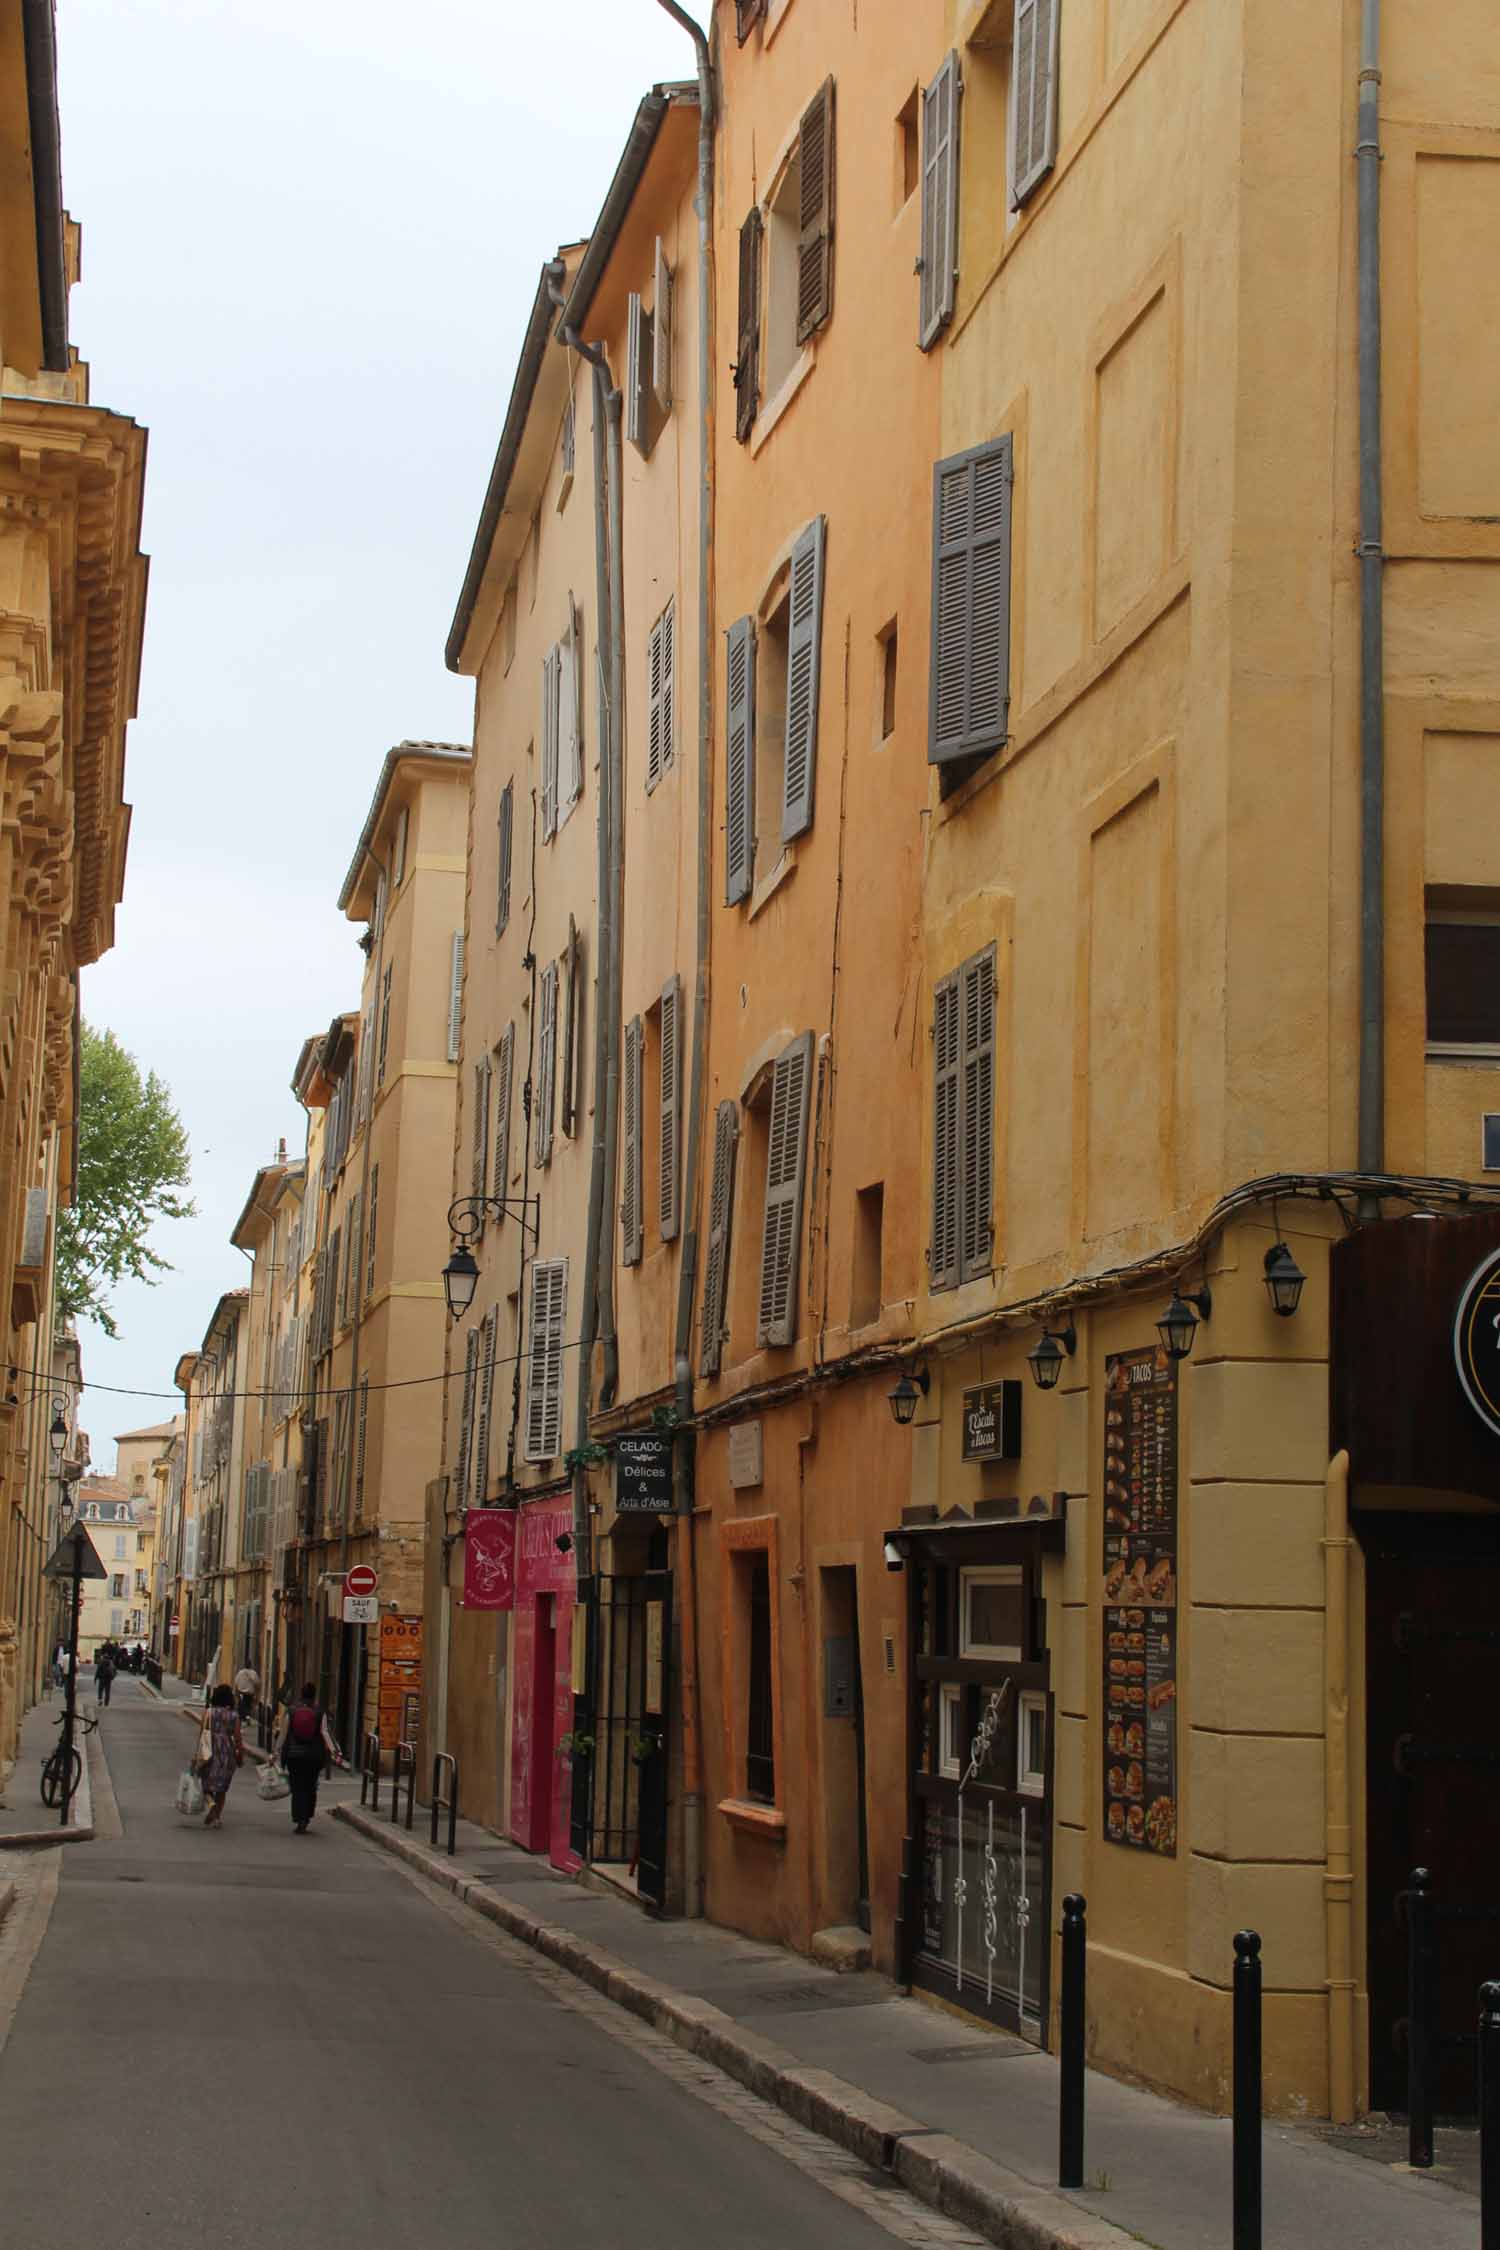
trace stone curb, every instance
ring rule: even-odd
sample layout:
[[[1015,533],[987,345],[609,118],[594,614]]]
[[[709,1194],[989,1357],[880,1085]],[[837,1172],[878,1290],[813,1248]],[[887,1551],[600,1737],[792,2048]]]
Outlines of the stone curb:
[[[72,1798],[72,1808],[81,1809],[85,1818],[64,1824],[0,1834],[0,1850],[55,1846],[69,1842],[94,1840],[92,1780],[87,1755],[80,1744],[82,1771],[79,1785]]]
[[[669,1987],[567,1929],[547,1923],[498,1890],[466,1876],[443,1855],[353,1806],[338,1805],[331,1815],[402,1859],[516,1938],[816,2132],[873,2167],[888,2172],[910,2193],[1008,2250],[1129,2250],[1140,2239],[1009,2170],[938,2130],[922,2125],[829,2072],[805,2064],[789,2050],[744,2028],[727,2011]]]

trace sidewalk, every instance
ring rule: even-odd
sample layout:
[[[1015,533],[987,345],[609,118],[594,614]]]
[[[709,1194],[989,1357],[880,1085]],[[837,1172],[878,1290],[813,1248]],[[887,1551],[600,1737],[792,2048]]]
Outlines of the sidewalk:
[[[41,1767],[61,1737],[57,1723],[64,1711],[64,1696],[57,1690],[32,1707],[21,1723],[16,1763],[0,1795],[0,1849],[90,1840],[94,1834],[90,1771],[82,1719],[97,1715],[91,1673],[85,1674],[76,1703],[78,1717],[77,1746],[83,1757],[83,1776],[69,1808],[67,1824],[59,1823],[59,1807],[46,1808],[40,1796]],[[102,1724],[109,1724],[106,1710]]]
[[[334,1816],[418,1867],[505,1929],[795,2116],[894,2176],[907,2189],[1015,2250],[1126,2250],[1131,2242],[1165,2250],[1230,2250],[1230,2124],[1089,2072],[1085,2192],[1067,2195],[1056,2188],[1057,2070],[1054,2057],[911,1997],[871,1971],[843,1975],[702,1921],[651,1920],[617,1894],[561,1875],[487,1831],[461,1820],[455,1858],[429,1848],[426,1813],[411,1832],[346,1804]],[[1456,2185],[1457,2166],[1423,2178],[1388,2160],[1391,2136],[1374,2135],[1352,2154],[1313,2129],[1273,2124],[1264,2131],[1264,2250],[1300,2250],[1326,2240],[1348,2250],[1473,2250],[1479,2239],[1478,2203]]]

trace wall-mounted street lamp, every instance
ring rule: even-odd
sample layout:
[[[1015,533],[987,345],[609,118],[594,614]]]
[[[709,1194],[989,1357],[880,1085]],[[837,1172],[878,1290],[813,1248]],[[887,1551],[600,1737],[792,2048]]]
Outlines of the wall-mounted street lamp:
[[[1070,1317],[1065,1326],[1060,1330],[1045,1329],[1038,1343],[1027,1356],[1033,1379],[1037,1387],[1045,1391],[1054,1389],[1058,1383],[1065,1358],[1076,1353],[1077,1335]]]
[[[1264,1280],[1273,1310],[1279,1317],[1290,1317],[1296,1313],[1306,1278],[1286,1243],[1278,1239],[1264,1255]]]
[[[1199,1291],[1180,1292],[1176,1290],[1166,1312],[1157,1324],[1158,1333],[1169,1358],[1179,1362],[1191,1353],[1200,1319],[1205,1321],[1210,1318],[1212,1310],[1212,1294],[1207,1284]]]
[[[894,1421],[900,1426],[908,1426],[913,1422],[920,1400],[928,1394],[931,1380],[927,1368],[923,1366],[915,1370],[903,1369],[897,1383],[887,1396]]]
[[[53,1413],[49,1431],[49,1439],[55,1460],[60,1458],[68,1436],[68,1428],[65,1412],[65,1401],[58,1399],[53,1401]]]
[[[474,1301],[480,1271],[469,1245],[481,1235],[488,1216],[498,1219],[515,1216],[522,1229],[523,1247],[528,1234],[534,1246],[539,1239],[539,1196],[514,1198],[478,1196],[455,1200],[448,1211],[450,1233],[456,1240],[442,1276],[449,1318],[456,1322],[466,1314]]]

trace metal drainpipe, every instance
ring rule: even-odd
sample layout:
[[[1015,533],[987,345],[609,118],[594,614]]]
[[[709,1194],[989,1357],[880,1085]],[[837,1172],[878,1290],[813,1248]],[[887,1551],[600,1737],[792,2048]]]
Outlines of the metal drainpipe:
[[[698,577],[699,701],[696,969],[674,1371],[677,1417],[677,1485],[681,1535],[678,1542],[682,1659],[684,1913],[701,1914],[703,1790],[698,1698],[695,1529],[695,1444],[691,1358],[692,1323],[698,1264],[699,1181],[705,1096],[711,921],[713,730],[712,573],[714,528],[712,343],[714,311],[713,221],[715,84],[708,37],[676,0],[657,0],[694,42],[699,78],[698,178],[696,200],[699,242],[699,402],[700,464]]]
[[[1357,262],[1361,615],[1361,837],[1358,1167],[1366,1175],[1384,1170],[1384,962],[1383,841],[1384,807],[1382,464],[1381,429],[1380,176],[1379,52],[1380,0],[1363,0],[1358,97],[1358,241]],[[1359,1215],[1367,1220],[1380,1216],[1378,1197],[1361,1197]]]

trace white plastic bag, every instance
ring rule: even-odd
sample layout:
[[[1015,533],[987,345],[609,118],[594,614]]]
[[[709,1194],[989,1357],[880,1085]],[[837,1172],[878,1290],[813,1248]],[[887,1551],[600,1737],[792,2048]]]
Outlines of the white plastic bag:
[[[281,1767],[273,1762],[268,1761],[261,1764],[257,1780],[257,1792],[260,1799],[267,1802],[277,1802],[290,1794],[290,1782]]]
[[[178,1783],[175,1800],[176,1809],[185,1816],[190,1817],[202,1814],[204,1803],[204,1793],[200,1776],[190,1767],[183,1770]]]

